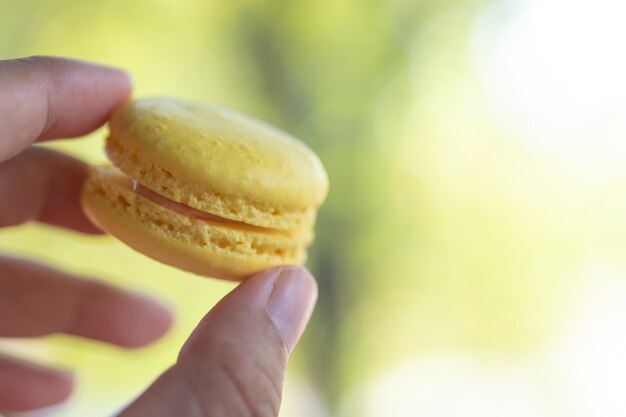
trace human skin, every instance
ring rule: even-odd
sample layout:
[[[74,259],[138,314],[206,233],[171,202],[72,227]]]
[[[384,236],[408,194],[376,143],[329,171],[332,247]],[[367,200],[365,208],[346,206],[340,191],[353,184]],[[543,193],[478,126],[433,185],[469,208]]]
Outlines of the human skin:
[[[194,416],[276,416],[280,407],[283,379],[289,356],[305,328],[316,301],[317,288],[313,278],[303,267],[283,266],[265,271],[248,278],[220,301],[201,321],[182,348],[175,363],[119,415],[125,417]],[[115,107],[128,98],[133,86],[128,75],[116,69],[63,58],[33,57],[0,62],[0,227],[15,226],[32,220],[91,234],[101,233],[84,217],[79,205],[79,193],[87,171],[84,162],[50,150],[30,146],[38,141],[81,136],[101,126]],[[55,333],[63,333],[132,348],[148,344],[165,334],[172,324],[172,314],[153,299],[85,277],[78,277],[28,261],[0,256],[0,337],[34,337]],[[71,373],[43,367],[1,354],[0,359],[0,411],[26,411],[62,402],[71,394],[74,383]]]

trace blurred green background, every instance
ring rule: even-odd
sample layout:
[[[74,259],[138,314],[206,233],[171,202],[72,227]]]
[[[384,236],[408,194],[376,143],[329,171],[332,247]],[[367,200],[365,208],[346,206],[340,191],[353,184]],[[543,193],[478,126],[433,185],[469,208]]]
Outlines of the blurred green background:
[[[623,324],[626,319],[626,117],[626,104],[623,4],[607,0],[590,3],[555,0],[310,0],[156,1],[0,0],[0,59],[46,54],[73,57],[121,67],[134,74],[136,96],[168,95],[228,105],[262,118],[303,139],[322,159],[330,176],[330,195],[319,215],[316,240],[308,265],[319,281],[320,297],[312,322],[294,355],[287,379],[283,416],[617,416],[626,414],[626,337]],[[130,351],[58,335],[37,340],[0,340],[1,349],[43,362],[74,368],[80,384],[71,401],[56,416],[112,415],[174,361],[179,348],[197,321],[233,284],[202,279],[153,262],[109,237],[86,237],[35,224],[0,231],[0,250],[155,295],[176,310],[178,324],[166,338],[147,349]],[[61,141],[49,145],[93,163],[103,163],[104,128],[84,139]]]

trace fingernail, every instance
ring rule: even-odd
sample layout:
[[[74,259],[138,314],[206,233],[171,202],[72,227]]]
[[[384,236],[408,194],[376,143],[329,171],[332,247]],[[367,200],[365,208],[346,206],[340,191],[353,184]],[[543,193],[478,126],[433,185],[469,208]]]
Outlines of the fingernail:
[[[119,334],[124,338],[119,342],[126,347],[136,347],[143,346],[156,340],[168,332],[171,328],[174,322],[174,315],[171,309],[155,298],[141,293],[130,293],[129,305],[127,305],[129,318],[124,321],[126,327],[124,332]]]
[[[278,274],[267,303],[267,310],[272,320],[278,329],[291,352],[303,333],[314,307],[317,297],[317,288],[314,278],[302,267],[286,266],[279,269]]]

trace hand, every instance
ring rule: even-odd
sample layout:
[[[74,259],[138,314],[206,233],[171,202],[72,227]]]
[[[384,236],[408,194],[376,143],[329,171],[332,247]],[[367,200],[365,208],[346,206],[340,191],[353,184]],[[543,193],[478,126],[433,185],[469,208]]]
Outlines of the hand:
[[[206,315],[184,346],[175,365],[161,375],[149,389],[121,413],[122,417],[164,416],[245,415],[276,416],[280,405],[283,376],[289,355],[304,330],[317,296],[315,281],[304,268],[286,266],[272,269],[249,278],[229,294]],[[84,233],[99,233],[83,215],[78,203],[78,196],[87,168],[82,162],[53,151],[28,147],[35,141],[84,135],[103,124],[114,107],[128,97],[132,86],[127,75],[115,69],[64,59],[38,57],[0,62],[0,228],[34,220],[72,229]],[[141,346],[157,339],[169,329],[172,319],[168,311],[148,298],[89,279],[82,279],[22,260],[0,257],[0,337],[29,337],[61,332],[129,347]],[[71,375],[0,355],[0,410],[21,411],[43,407],[63,400],[70,395],[73,383]]]

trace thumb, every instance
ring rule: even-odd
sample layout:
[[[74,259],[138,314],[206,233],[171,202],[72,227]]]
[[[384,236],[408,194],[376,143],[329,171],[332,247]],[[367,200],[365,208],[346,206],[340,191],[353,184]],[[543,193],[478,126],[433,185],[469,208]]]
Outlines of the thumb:
[[[185,417],[218,416],[253,416],[274,417],[278,415],[281,400],[283,379],[289,355],[303,332],[314,306],[317,295],[317,289],[314,279],[303,267],[283,266],[268,270],[248,278],[216,305],[199,324],[181,350],[177,363],[160,376],[148,390],[119,415],[122,417],[145,417],[176,416]]]

